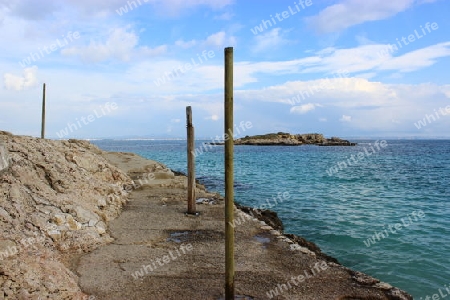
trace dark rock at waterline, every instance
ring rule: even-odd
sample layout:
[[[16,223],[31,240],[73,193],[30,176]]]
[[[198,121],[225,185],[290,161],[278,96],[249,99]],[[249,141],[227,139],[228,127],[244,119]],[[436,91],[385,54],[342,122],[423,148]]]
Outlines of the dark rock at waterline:
[[[273,211],[269,210],[263,210],[237,204],[236,205],[237,208],[254,217],[261,221],[263,221],[268,225],[272,227],[276,230],[282,231],[284,230],[284,226],[282,222],[278,217],[277,213]],[[292,234],[283,234],[297,244],[308,249],[316,254],[317,257],[329,262],[339,264],[338,260],[328,255],[324,254],[321,250],[316,244],[305,239],[299,236]]]
[[[185,172],[178,171],[171,169],[171,170],[174,174],[174,176],[186,176],[187,178],[187,174],[183,173]]]
[[[316,256],[326,261],[331,262],[338,264],[339,264],[338,260],[335,258],[323,253],[319,247],[314,243],[307,240],[299,236],[292,234],[285,234],[285,236],[289,238],[293,241],[299,245],[308,249],[316,254]]]
[[[353,143],[347,140],[344,140],[337,137],[333,137],[329,139],[326,139],[326,142],[317,145],[320,146],[356,146],[356,143]]]
[[[277,213],[273,211],[267,210],[263,210],[245,206],[236,203],[236,207],[241,210],[250,215],[256,218],[261,221],[263,221],[268,225],[279,231],[283,231],[284,227],[282,222],[278,217]]]

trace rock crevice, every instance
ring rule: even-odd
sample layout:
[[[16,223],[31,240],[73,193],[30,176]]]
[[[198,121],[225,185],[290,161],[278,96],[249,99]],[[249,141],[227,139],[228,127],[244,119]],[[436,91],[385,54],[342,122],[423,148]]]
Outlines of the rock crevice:
[[[7,150],[4,144],[0,143],[0,173],[7,170],[9,167],[9,155]]]

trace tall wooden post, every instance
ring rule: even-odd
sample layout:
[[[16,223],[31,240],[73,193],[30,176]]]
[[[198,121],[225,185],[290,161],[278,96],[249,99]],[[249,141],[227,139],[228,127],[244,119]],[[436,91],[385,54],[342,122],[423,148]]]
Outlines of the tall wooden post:
[[[42,109],[42,113],[41,130],[41,138],[44,139],[45,137],[45,113],[46,115],[45,109],[45,105],[46,89],[46,85],[44,82],[43,87],[43,92]]]
[[[195,167],[194,144],[194,128],[192,124],[192,110],[190,105],[186,107],[187,131],[187,149],[188,171],[188,207],[187,214],[196,214],[196,206],[195,185],[196,185],[195,180]]]
[[[233,136],[233,48],[229,47],[225,49],[225,111],[225,158],[225,274],[225,300],[234,300],[234,277],[235,273],[234,266],[234,230],[233,226],[234,212],[234,186],[233,149],[234,145]]]

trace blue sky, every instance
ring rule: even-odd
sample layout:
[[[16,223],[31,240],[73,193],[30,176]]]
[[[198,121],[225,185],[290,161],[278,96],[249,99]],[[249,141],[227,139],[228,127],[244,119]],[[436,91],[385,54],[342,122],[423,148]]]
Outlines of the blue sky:
[[[229,0],[57,0],[0,0],[0,38],[3,46],[0,67],[2,82],[0,89],[0,129],[19,134],[39,136],[42,84],[47,83],[47,138],[143,137],[186,137],[185,107],[192,106],[197,138],[210,138],[223,134],[223,55],[225,47],[234,47],[235,123],[248,122],[252,124],[242,135],[284,131],[295,133],[319,132],[329,136],[358,137],[450,137],[450,85],[448,73],[450,66],[450,0],[313,0],[309,1]]]

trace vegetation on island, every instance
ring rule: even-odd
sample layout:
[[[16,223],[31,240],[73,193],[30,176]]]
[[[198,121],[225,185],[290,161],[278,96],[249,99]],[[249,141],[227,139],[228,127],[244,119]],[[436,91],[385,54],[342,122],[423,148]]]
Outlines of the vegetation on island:
[[[284,132],[279,132],[277,133],[270,133],[262,135],[247,136],[235,140],[235,145],[284,145],[288,146],[305,145],[334,146],[353,146],[357,144],[337,137],[325,138],[323,134],[316,133],[300,134],[292,134]]]

